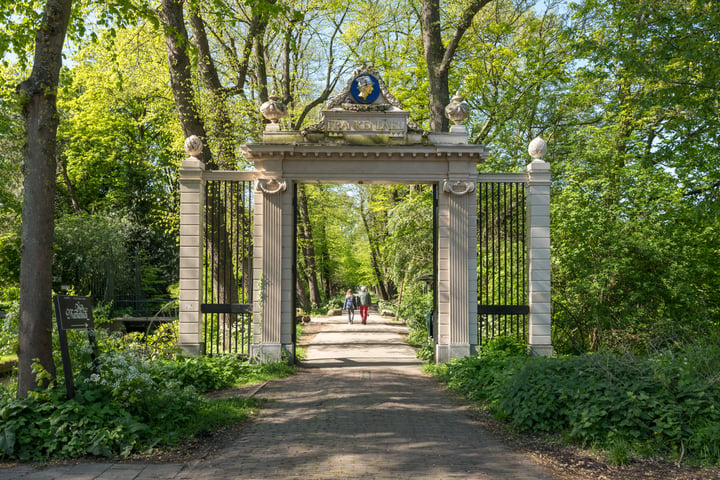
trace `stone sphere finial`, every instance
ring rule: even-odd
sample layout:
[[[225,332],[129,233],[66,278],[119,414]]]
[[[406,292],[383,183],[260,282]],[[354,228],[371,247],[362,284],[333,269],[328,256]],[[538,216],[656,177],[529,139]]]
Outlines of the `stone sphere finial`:
[[[529,155],[533,158],[533,161],[540,161],[547,151],[547,144],[541,137],[537,137],[531,141],[528,147],[528,151]]]
[[[452,98],[451,103],[445,107],[445,114],[447,118],[457,125],[458,125],[468,118],[470,114],[470,108],[464,101],[463,97],[456,93]]]
[[[273,124],[276,124],[280,118],[284,117],[287,113],[287,108],[283,103],[279,101],[279,97],[275,95],[270,95],[267,101],[263,103],[260,107],[260,113],[268,120]]]
[[[184,148],[187,155],[195,157],[199,156],[203,150],[203,144],[201,139],[198,136],[192,135],[187,137],[184,143]]]

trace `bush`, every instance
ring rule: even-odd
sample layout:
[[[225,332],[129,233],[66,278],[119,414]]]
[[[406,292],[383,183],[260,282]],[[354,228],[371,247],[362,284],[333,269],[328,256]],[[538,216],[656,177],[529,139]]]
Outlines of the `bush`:
[[[207,400],[201,392],[289,375],[294,370],[285,363],[254,365],[235,356],[161,358],[133,345],[128,348],[113,335],[102,339],[103,345],[117,347],[99,354],[98,371],[94,370],[81,332],[75,332],[75,351],[84,361],[77,362],[80,371],[75,376],[75,397],[67,401],[64,383],[53,384],[50,388],[33,393],[26,399],[15,399],[7,392],[0,394],[0,458],[20,460],[43,460],[51,458],[71,458],[85,455],[110,456],[125,456],[150,449],[171,446],[190,438],[199,430],[213,430],[242,420],[259,405],[257,401],[241,399]]]
[[[409,330],[408,340],[409,344],[419,347],[417,357],[427,361],[433,360],[434,356],[434,343],[430,337],[431,332],[428,332],[428,328],[426,317],[433,307],[432,300],[432,292],[423,292],[422,284],[417,283],[409,285],[405,292],[401,303],[396,309],[398,318],[405,319]]]
[[[13,355],[17,353],[18,345],[19,317],[19,303],[16,301],[11,304],[10,308],[6,313],[4,318],[0,318],[0,355]]]
[[[484,349],[480,355],[456,360],[433,369],[436,375],[452,389],[490,409],[497,417],[508,421],[521,430],[560,433],[574,443],[606,449],[615,463],[627,462],[626,452],[641,455],[663,455],[677,460],[690,459],[695,462],[720,463],[720,390],[717,377],[720,366],[720,347],[715,341],[677,351],[669,350],[646,356],[635,356],[606,353],[573,357],[533,357],[510,355],[504,350]]]
[[[483,355],[506,356],[520,356],[527,355],[528,349],[526,342],[512,335],[500,335],[490,339],[483,345],[481,350]]]

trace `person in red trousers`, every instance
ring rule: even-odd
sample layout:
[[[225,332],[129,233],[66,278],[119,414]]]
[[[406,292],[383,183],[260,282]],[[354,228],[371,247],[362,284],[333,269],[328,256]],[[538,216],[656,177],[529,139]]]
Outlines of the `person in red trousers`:
[[[367,291],[367,287],[363,286],[358,296],[359,309],[362,322],[362,324],[366,324],[367,322],[369,311],[369,307],[371,303],[371,298],[369,292]]]

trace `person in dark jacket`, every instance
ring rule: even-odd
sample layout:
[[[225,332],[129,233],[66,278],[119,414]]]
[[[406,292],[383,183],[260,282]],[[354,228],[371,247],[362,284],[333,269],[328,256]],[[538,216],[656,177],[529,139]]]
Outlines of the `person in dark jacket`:
[[[345,300],[343,305],[343,309],[347,311],[348,317],[348,323],[351,324],[353,323],[354,315],[354,311],[357,305],[355,297],[351,289],[347,289]]]

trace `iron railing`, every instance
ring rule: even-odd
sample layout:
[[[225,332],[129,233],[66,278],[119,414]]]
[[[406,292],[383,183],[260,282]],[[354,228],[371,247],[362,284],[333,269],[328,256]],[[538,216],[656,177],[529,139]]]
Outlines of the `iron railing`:
[[[252,264],[253,182],[246,180],[207,180],[206,187],[204,265],[204,296],[201,310],[204,315],[204,333],[205,353],[209,355],[225,353],[248,355],[252,341]]]
[[[477,220],[478,242],[478,343],[481,345],[497,335],[512,335],[527,341],[527,328],[529,311],[527,282],[528,270],[526,240],[526,190],[524,181],[481,181],[477,185],[478,216]]]

